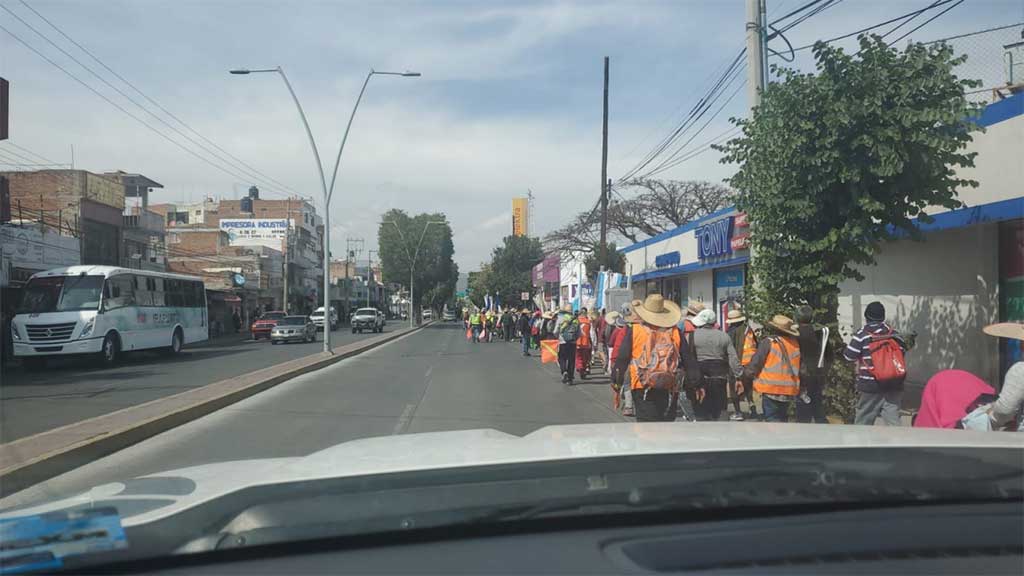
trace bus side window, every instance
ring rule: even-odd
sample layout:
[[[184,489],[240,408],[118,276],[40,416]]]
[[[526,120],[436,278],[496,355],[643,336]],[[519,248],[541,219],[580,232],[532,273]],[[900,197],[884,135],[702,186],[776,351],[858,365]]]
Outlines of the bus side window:
[[[182,306],[181,281],[173,279],[165,279],[165,301],[167,306],[174,307],[178,307]]]
[[[151,284],[151,278],[145,276],[133,275],[134,286],[135,290],[135,301],[137,306],[152,306],[152,292],[150,288]]]
[[[121,275],[111,277],[107,279],[107,285],[109,289],[109,298],[106,305],[106,310],[113,310],[124,307],[135,305],[134,296],[133,281],[134,277],[130,275]]]
[[[152,305],[160,307],[165,306],[165,287],[163,278],[149,278],[152,282]]]

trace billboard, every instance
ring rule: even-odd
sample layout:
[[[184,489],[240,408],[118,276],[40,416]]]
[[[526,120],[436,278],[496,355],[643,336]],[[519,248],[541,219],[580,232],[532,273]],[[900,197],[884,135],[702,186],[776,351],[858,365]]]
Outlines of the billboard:
[[[284,243],[289,225],[289,220],[285,218],[247,219],[229,219],[225,218],[220,220],[219,228],[228,234],[230,246],[247,246],[262,245],[279,251],[283,250]]]
[[[526,236],[528,232],[529,209],[528,198],[524,197],[512,198],[512,221],[513,227],[512,234],[515,236]]]

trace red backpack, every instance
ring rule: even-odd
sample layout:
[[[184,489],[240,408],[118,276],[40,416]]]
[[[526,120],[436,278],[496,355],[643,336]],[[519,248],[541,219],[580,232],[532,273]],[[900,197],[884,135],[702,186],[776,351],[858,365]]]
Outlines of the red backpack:
[[[902,384],[906,377],[907,372],[904,352],[902,346],[895,338],[895,334],[891,329],[888,333],[879,335],[871,335],[871,341],[868,345],[868,351],[872,360],[869,372],[880,385],[897,385]]]

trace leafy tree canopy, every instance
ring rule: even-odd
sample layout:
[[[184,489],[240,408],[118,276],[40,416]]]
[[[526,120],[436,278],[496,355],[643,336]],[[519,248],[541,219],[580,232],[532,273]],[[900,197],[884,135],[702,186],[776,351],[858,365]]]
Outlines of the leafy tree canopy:
[[[965,59],[954,57],[950,46],[912,44],[903,51],[889,46],[876,36],[861,36],[859,53],[853,55],[820,42],[813,49],[817,70],[810,74],[773,66],[783,80],[769,85],[751,119],[733,119],[743,135],[718,148],[725,153],[722,162],[739,164],[739,171],[727,182],[739,191],[736,204],[751,217],[753,258],[751,265],[755,280],[748,309],[761,318],[806,302],[824,313],[824,321],[834,323],[839,284],[846,279],[863,279],[856,266],[872,265],[882,242],[901,236],[920,237],[912,219],[932,221],[924,211],[929,205],[950,209],[961,206],[956,190],[978,184],[957,176],[958,169],[973,166],[974,153],[965,153],[977,108],[966,99],[965,91],[979,83],[959,78],[953,69]]]
[[[458,276],[458,269],[453,260],[454,248],[452,237],[452,230],[443,213],[423,213],[412,217],[402,210],[394,209],[384,213],[378,232],[378,241],[384,281],[399,283],[407,287],[410,280],[410,269],[414,261],[415,305],[437,303],[438,297],[447,302],[449,292],[453,295]]]

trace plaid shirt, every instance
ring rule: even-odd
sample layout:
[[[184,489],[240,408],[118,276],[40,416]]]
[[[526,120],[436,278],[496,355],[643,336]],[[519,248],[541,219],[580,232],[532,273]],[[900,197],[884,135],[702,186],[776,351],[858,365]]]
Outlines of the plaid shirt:
[[[866,392],[878,392],[878,384],[872,373],[873,365],[868,346],[872,339],[872,335],[884,335],[892,331],[896,340],[903,349],[907,350],[907,345],[901,336],[895,333],[889,325],[884,322],[869,322],[855,334],[843,352],[844,358],[849,361],[857,363],[857,389]]]

